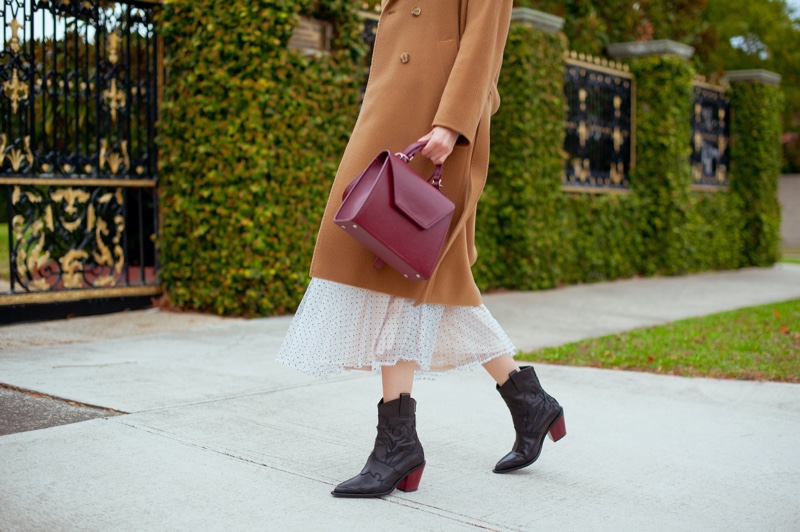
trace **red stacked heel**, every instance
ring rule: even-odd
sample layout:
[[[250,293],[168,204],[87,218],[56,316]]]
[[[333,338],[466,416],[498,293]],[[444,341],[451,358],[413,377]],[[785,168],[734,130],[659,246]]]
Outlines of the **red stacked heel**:
[[[397,490],[398,489],[405,492],[409,492],[417,490],[420,483],[421,477],[424,469],[424,465],[409,473],[401,480],[397,486]]]
[[[566,430],[564,417],[563,412],[550,428],[548,434],[549,438],[554,442],[558,441],[566,435]]]

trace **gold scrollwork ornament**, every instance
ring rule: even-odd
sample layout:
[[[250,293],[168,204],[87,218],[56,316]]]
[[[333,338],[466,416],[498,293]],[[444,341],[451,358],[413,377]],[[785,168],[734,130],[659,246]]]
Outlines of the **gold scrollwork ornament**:
[[[109,61],[110,62],[115,65],[119,62],[119,52],[120,46],[122,39],[115,31],[108,35]]]
[[[716,175],[717,181],[720,183],[724,183],[727,178],[727,169],[726,165],[719,165],[717,168]]]
[[[703,167],[702,163],[694,163],[692,166],[692,177],[694,181],[699,182],[703,179]]]
[[[127,149],[127,141],[122,141],[120,144],[120,148],[122,155],[112,152],[108,150],[108,141],[105,139],[101,139],[100,143],[99,160],[98,170],[102,170],[104,166],[108,163],[112,173],[117,174],[122,163],[124,163],[126,168],[130,169],[130,158]]]
[[[624,142],[624,137],[619,127],[615,127],[612,136],[614,147],[615,152],[619,153],[622,146]]]
[[[51,200],[58,203],[62,202],[66,203],[65,212],[74,218],[70,220],[66,220],[63,216],[59,218],[61,225],[70,232],[73,232],[81,226],[83,218],[74,216],[79,213],[76,204],[84,204],[88,202],[90,198],[90,194],[80,189],[67,188],[65,189],[58,189],[50,194]]]
[[[7,81],[3,84],[4,93],[12,101],[12,113],[17,114],[19,107],[19,102],[28,98],[29,94],[28,85],[20,81],[17,69],[13,69],[11,79]]]
[[[110,248],[104,242],[103,237],[109,235],[108,223],[102,219],[97,219],[96,222],[95,237],[98,250],[93,252],[94,259],[97,264],[103,266],[113,266],[114,263]]]
[[[703,139],[702,134],[698,131],[696,131],[693,137],[693,144],[694,142],[695,151],[699,152],[702,148],[703,143]]]
[[[44,227],[46,223],[42,220],[38,220],[31,225],[31,233],[34,238],[38,237],[37,244],[32,248],[29,256],[24,249],[20,248],[17,253],[17,259],[16,264],[18,273],[20,277],[35,273],[50,261],[50,252],[44,251],[45,241]],[[26,287],[31,291],[40,291],[49,290],[51,287],[45,278],[40,278],[29,282]],[[22,241],[22,229],[21,227],[24,223],[24,219],[18,220],[16,216],[12,223],[15,227],[15,236]]]
[[[8,46],[16,55],[21,49],[21,42],[19,36],[19,30],[25,27],[18,20],[13,19],[11,23],[6,25],[12,29],[12,35],[8,42]]]
[[[727,149],[728,143],[728,139],[724,136],[720,135],[718,139],[718,148],[720,155],[724,154]]]
[[[124,108],[126,104],[126,95],[124,90],[119,90],[117,86],[117,79],[111,79],[111,87],[103,92],[104,98],[110,110],[112,120],[115,124],[117,121],[117,114],[118,110]]]
[[[579,125],[577,130],[579,138],[580,145],[582,148],[586,146],[586,142],[588,138],[589,132],[588,128],[585,121],[581,121]]]
[[[612,162],[612,166],[610,172],[611,181],[616,185],[619,185],[623,180],[625,176],[625,166],[624,162],[620,161],[615,166]]]
[[[29,168],[32,168],[34,163],[34,156],[30,146],[30,136],[24,137],[24,154],[22,149],[12,149],[6,156],[7,135],[4,133],[0,135],[0,164],[1,166],[7,156],[14,172],[18,172],[24,160],[28,161]]]
[[[83,250],[70,249],[64,256],[59,259],[62,271],[62,283],[65,288],[83,288],[82,269],[82,260],[88,259],[88,253]]]

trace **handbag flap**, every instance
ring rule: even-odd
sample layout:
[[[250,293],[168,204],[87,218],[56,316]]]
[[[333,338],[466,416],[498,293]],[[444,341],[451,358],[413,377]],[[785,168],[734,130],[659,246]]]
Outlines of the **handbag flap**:
[[[428,229],[454,211],[454,204],[440,191],[421,177],[403,161],[394,155],[390,155],[389,159],[391,168],[394,200],[396,207],[423,229]]]

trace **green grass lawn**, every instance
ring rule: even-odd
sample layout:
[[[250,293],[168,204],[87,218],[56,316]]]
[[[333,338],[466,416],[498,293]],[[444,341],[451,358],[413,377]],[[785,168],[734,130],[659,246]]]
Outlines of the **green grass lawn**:
[[[796,264],[800,264],[800,248],[781,248],[781,262],[784,262]]]
[[[521,355],[520,359],[547,363],[640,371],[686,376],[791,382],[800,382],[800,299],[787,302],[754,307],[697,318],[683,320],[662,326],[652,327],[574,343],[555,348],[548,348]]]
[[[10,274],[10,266],[9,257],[10,253],[9,249],[8,232],[8,224],[0,224],[0,278],[8,279]]]

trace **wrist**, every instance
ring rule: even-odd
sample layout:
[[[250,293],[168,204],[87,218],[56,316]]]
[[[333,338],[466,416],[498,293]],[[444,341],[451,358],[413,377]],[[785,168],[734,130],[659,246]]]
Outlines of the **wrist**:
[[[458,132],[444,126],[434,126],[434,130],[439,130],[445,135],[446,135],[451,142],[455,142],[455,141],[460,135]]]

